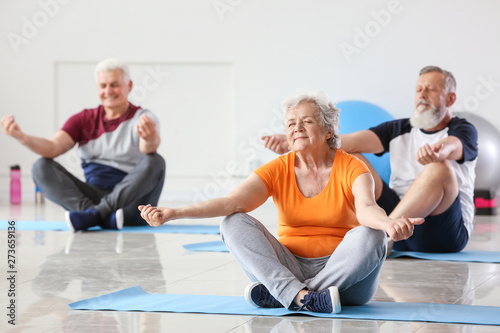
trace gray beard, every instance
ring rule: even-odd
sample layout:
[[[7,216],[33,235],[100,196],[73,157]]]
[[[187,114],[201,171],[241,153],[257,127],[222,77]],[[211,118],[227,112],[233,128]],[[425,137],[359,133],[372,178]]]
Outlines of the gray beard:
[[[410,122],[413,127],[423,129],[430,129],[435,127],[441,122],[445,115],[444,109],[435,107],[434,105],[430,104],[432,108],[422,113],[418,111],[418,106],[414,111],[413,115],[410,119]]]

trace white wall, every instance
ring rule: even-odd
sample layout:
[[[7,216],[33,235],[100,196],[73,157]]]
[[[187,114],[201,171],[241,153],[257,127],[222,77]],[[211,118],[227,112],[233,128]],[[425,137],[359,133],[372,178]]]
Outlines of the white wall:
[[[254,165],[270,160],[275,155],[264,150],[258,142],[259,134],[279,130],[278,108],[282,99],[300,89],[321,89],[327,91],[333,101],[356,99],[372,102],[384,108],[396,117],[408,116],[411,112],[415,82],[420,68],[428,64],[438,65],[453,72],[458,82],[457,110],[476,112],[500,129],[500,115],[494,107],[500,105],[500,19],[500,2],[493,0],[431,0],[293,1],[286,0],[266,1],[232,0],[145,1],[5,0],[0,3],[0,87],[1,117],[12,112],[25,132],[47,138],[62,125],[68,115],[97,105],[92,69],[96,62],[107,57],[116,57],[130,63],[136,87],[147,87],[145,97],[136,91],[141,106],[152,109],[162,121],[162,153],[166,158],[168,167],[163,199],[182,200],[223,194],[244,177]],[[9,165],[21,163],[25,193],[33,190],[29,169],[36,156],[7,136],[0,135],[0,203],[7,202]],[[77,169],[79,163],[69,156],[63,160]]]

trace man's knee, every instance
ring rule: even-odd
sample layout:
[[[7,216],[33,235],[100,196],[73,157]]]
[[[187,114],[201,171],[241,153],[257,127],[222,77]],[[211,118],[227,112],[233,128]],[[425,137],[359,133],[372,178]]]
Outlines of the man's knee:
[[[44,181],[48,169],[53,167],[53,166],[55,162],[51,159],[45,158],[41,157],[43,158],[40,158],[33,164],[31,172],[32,173],[32,177],[36,184],[37,184]]]
[[[450,161],[446,160],[444,161],[431,163],[425,166],[424,170],[418,177],[424,177],[429,180],[435,182],[442,182],[442,183],[456,180],[456,176],[455,171]]]
[[[152,175],[157,173],[158,174],[165,174],[166,168],[166,163],[163,157],[157,153],[152,153],[154,154],[147,154],[142,158],[140,162],[143,166],[142,166],[145,172]]]

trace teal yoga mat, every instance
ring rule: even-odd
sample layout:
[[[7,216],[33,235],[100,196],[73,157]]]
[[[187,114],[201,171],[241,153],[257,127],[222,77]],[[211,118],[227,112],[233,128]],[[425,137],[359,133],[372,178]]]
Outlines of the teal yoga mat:
[[[169,294],[152,294],[145,291],[139,286],[129,288],[92,298],[71,303],[69,307],[76,310],[102,310],[125,311],[169,312],[184,313],[199,313],[260,316],[282,316],[296,314],[307,315],[319,317],[357,319],[406,321],[494,325],[500,325],[500,307],[426,303],[378,302],[370,302],[362,306],[343,306],[341,312],[337,314],[326,314],[303,311],[297,312],[283,308],[271,309],[257,308],[248,304],[242,296],[181,295]]]
[[[456,253],[429,253],[405,251],[393,251],[389,257],[390,258],[408,257],[428,260],[445,261],[479,262],[492,263],[500,263],[500,252],[488,251],[463,251]],[[185,249],[190,251],[221,252],[228,252],[228,250],[222,241],[214,241],[212,242],[205,242],[182,245]]]
[[[219,225],[192,225],[184,224],[180,225],[172,224],[166,224],[160,227],[142,226],[126,226],[120,230],[104,230],[99,227],[90,228],[89,231],[115,232],[146,233],[176,233],[199,234],[220,234]],[[15,221],[15,226],[16,230],[55,231],[69,231],[68,227],[64,221],[28,221],[22,220],[20,221]],[[2,220],[0,223],[0,230],[6,230],[9,226],[8,221]]]

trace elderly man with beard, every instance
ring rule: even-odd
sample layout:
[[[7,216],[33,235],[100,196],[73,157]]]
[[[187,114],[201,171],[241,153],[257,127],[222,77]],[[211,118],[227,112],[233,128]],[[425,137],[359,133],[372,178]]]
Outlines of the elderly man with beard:
[[[341,136],[341,149],[349,153],[358,154],[370,169],[375,181],[375,195],[378,203],[391,218],[406,216],[418,216],[425,217],[425,223],[415,226],[414,233],[410,238],[393,243],[393,249],[403,251],[438,252],[459,252],[465,247],[473,228],[474,206],[473,198],[477,150],[477,132],[474,126],[466,120],[452,115],[451,107],[456,99],[456,81],[451,73],[435,66],[427,66],[421,70],[417,82],[415,96],[415,109],[412,117],[390,121],[369,129]],[[388,185],[384,182],[362,153],[383,154],[390,151],[391,178]],[[266,147],[281,154],[288,149],[279,134],[263,138]]]

